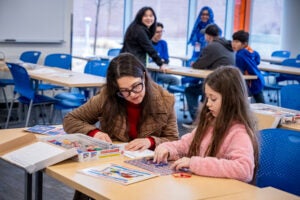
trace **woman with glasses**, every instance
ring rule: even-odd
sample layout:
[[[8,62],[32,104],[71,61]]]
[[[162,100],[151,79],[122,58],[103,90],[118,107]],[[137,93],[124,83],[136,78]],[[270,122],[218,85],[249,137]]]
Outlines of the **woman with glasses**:
[[[153,149],[162,142],[178,140],[178,132],[174,105],[175,101],[174,96],[158,85],[150,78],[145,67],[136,57],[129,53],[122,53],[110,62],[107,73],[106,84],[101,90],[99,94],[93,97],[85,104],[66,115],[63,124],[64,128],[67,133],[82,133],[109,142],[116,140],[124,142],[129,142],[125,149],[134,151],[136,150]],[[101,126],[96,127],[95,123],[99,121]]]

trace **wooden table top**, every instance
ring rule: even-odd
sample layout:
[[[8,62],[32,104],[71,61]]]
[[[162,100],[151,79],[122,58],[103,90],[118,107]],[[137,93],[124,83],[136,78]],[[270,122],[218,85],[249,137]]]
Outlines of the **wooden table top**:
[[[268,56],[266,57],[261,57],[261,61],[273,63],[277,64],[281,64],[283,61],[284,60],[288,58],[278,57],[272,56]]]
[[[209,198],[206,200],[300,200],[300,197],[298,197],[294,195],[272,187],[267,187],[263,188],[257,188],[254,190],[250,190],[243,192],[235,194],[232,194],[224,196],[219,197]]]
[[[27,63],[23,63],[19,65],[21,65],[25,67],[30,77],[33,79],[39,80],[58,85],[68,87],[99,87],[106,83],[106,78],[94,75],[82,73],[55,67],[49,67],[41,65]],[[10,71],[4,62],[4,66],[2,62],[2,65],[0,65],[0,70],[3,71]]]
[[[258,67],[261,71],[274,72],[288,74],[296,75],[300,75],[300,68],[287,66],[281,65],[272,64],[266,63],[261,63]]]
[[[231,179],[211,178],[194,175],[190,178],[175,178],[171,175],[165,176],[160,176],[136,183],[128,185],[124,185],[103,179],[88,176],[77,172],[79,170],[85,168],[99,165],[105,163],[113,163],[122,165],[131,168],[136,168],[136,167],[123,162],[126,158],[123,155],[103,158],[97,161],[84,162],[80,163],[69,160],[46,168],[46,174],[73,188],[82,192],[96,199],[112,199],[116,200],[120,199],[141,199],[145,200],[162,199],[170,199],[174,200],[179,199],[203,199],[231,194],[255,189],[256,187],[246,183]]]
[[[188,76],[198,78],[206,78],[209,74],[213,72],[213,70],[208,70],[194,69],[189,67],[171,66],[167,66],[165,73],[177,75]],[[148,70],[153,71],[162,72],[162,70],[160,70],[158,66],[150,65],[148,65],[147,68]],[[257,79],[257,76],[251,75],[244,75],[244,77],[246,80],[250,80]]]

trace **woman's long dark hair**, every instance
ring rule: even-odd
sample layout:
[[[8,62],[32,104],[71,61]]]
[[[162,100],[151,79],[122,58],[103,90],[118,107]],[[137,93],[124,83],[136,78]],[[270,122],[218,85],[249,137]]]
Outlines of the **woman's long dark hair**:
[[[117,81],[119,79],[126,76],[144,79],[145,91],[145,95],[143,100],[141,104],[142,108],[141,115],[139,122],[140,125],[148,115],[152,115],[157,112],[153,112],[156,108],[151,99],[152,95],[152,90],[153,82],[148,73],[144,65],[133,55],[129,53],[123,53],[111,60],[108,68],[106,80],[107,80],[106,87],[102,88],[106,91],[104,92],[107,96],[101,110],[103,111],[102,116],[105,116],[103,120],[108,127],[100,127],[107,132],[111,133],[114,127],[113,124],[114,120],[118,117],[126,117],[126,103],[127,101],[123,98],[118,96],[117,93],[119,91],[119,87]],[[154,119],[156,119],[154,115]]]
[[[223,142],[228,132],[228,130],[234,122],[241,123],[245,125],[248,134],[252,142],[254,151],[255,167],[257,167],[258,159],[258,146],[256,134],[256,126],[255,119],[250,110],[250,106],[248,100],[248,96],[245,82],[238,68],[234,67],[225,67],[219,67],[205,79],[204,88],[206,84],[215,91],[221,94],[222,98],[222,102],[220,112],[215,119],[206,105],[207,103],[207,98],[205,99],[199,118],[198,126],[193,140],[190,147],[188,155],[190,157],[199,154],[200,145],[210,125],[214,126],[212,139],[209,147],[204,154],[208,156],[216,157]]]
[[[149,7],[145,6],[147,7],[142,7],[137,13],[134,20],[129,26],[127,30],[124,38],[126,38],[127,34],[132,34],[131,32],[133,31],[135,25],[141,25],[146,26],[142,23],[142,19],[146,11],[150,10],[153,14],[154,18],[154,23],[148,28],[149,32],[149,39],[150,39],[154,36],[156,29],[157,19],[156,15],[154,11],[151,7]]]

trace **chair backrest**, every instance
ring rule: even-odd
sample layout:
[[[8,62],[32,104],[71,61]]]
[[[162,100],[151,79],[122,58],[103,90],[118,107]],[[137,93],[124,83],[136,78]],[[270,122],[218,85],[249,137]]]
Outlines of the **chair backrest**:
[[[291,53],[289,52],[291,51],[281,50],[276,50],[278,51],[273,51],[271,55],[272,56],[276,57],[289,58]]]
[[[282,65],[296,67],[300,67],[300,60],[294,59],[292,59],[288,58],[290,59],[286,59],[280,64]]]
[[[297,110],[300,110],[300,85],[298,84],[291,84],[289,85],[283,86],[280,91],[281,103],[281,107]],[[300,158],[300,155],[299,156]]]
[[[71,70],[72,56],[69,54],[57,53],[59,54],[50,54],[45,57],[44,65],[47,66],[53,67],[57,67],[65,69]]]
[[[15,92],[20,94],[20,95],[32,100],[35,96],[35,91],[33,87],[33,83],[30,78],[25,68],[19,65],[12,63],[7,63],[7,65],[12,75],[15,85],[14,90]]]
[[[99,76],[106,77],[106,73],[109,65],[109,61],[107,60],[92,60],[88,61],[85,67],[84,72],[84,73],[91,74]]]
[[[284,129],[265,129],[260,132],[260,148],[259,163],[258,170],[256,176],[256,182],[257,186],[262,187],[271,186],[300,196],[300,189],[299,185],[300,175],[300,132]]]
[[[300,60],[300,54],[298,54],[296,58],[298,60]]]
[[[39,58],[41,54],[41,52],[39,51],[26,51],[21,54],[19,59],[24,62],[32,63],[35,64],[37,63]]]
[[[119,48],[112,48],[108,50],[107,55],[110,56],[118,56],[120,53],[121,49]]]

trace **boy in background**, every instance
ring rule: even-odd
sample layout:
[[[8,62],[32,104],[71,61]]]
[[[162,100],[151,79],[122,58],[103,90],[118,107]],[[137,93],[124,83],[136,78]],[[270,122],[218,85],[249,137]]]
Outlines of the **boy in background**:
[[[158,22],[157,23],[156,30],[154,35],[152,38],[152,44],[153,48],[157,51],[158,55],[161,57],[164,64],[168,64],[169,62],[168,44],[167,43],[166,41],[162,39],[162,36],[164,27],[162,23]],[[180,84],[180,80],[176,76],[169,74],[161,73],[157,73],[156,76],[156,81],[159,83],[167,84],[167,86],[172,85],[178,85]],[[152,60],[150,57],[150,62],[152,62]]]
[[[236,50],[235,63],[236,65],[241,71],[244,75],[255,75],[259,78],[252,80],[247,81],[249,96],[253,96],[253,99],[254,97],[256,103],[265,103],[264,97],[263,94],[263,89],[265,84],[263,76],[258,68],[258,66],[260,63],[260,57],[259,53],[255,51],[248,45],[249,37],[249,33],[245,31],[241,30],[236,32],[232,35],[232,47],[235,52]]]

